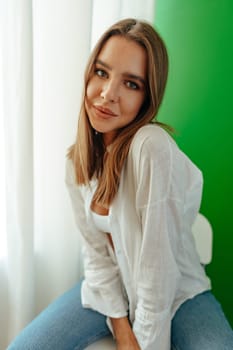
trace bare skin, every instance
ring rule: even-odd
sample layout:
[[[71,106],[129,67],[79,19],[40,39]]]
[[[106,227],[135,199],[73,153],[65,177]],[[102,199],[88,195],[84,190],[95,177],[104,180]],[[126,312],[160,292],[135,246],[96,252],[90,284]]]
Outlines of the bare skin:
[[[114,332],[116,339],[117,346],[117,350],[140,350],[140,348],[127,317],[122,317],[124,318],[111,318],[111,321]]]

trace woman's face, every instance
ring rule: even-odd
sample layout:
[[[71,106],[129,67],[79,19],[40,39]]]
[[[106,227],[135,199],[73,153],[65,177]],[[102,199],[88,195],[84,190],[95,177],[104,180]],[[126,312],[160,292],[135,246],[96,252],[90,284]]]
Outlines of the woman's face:
[[[112,36],[105,44],[101,50],[94,64],[93,75],[91,76],[87,86],[85,102],[85,106],[91,126],[97,131],[103,134],[103,138],[106,146],[112,142],[116,136],[119,129],[129,124],[137,115],[143,103],[145,97],[146,77],[146,61],[147,59],[145,50],[138,44],[132,41],[126,39],[120,36]]]

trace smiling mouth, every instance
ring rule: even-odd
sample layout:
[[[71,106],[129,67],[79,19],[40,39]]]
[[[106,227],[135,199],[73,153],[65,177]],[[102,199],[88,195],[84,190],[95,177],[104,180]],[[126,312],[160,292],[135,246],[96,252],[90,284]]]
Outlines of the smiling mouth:
[[[119,116],[116,114],[111,110],[105,107],[93,105],[93,107],[95,111],[97,114],[98,115],[104,118],[115,117]]]

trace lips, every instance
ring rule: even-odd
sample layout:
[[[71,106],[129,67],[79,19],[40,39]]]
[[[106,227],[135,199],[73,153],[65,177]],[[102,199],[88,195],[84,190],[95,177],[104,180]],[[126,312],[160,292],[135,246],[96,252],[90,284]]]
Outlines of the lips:
[[[99,105],[93,105],[93,107],[97,114],[101,116],[106,118],[111,117],[117,117],[117,114],[115,113],[110,109],[106,107]]]

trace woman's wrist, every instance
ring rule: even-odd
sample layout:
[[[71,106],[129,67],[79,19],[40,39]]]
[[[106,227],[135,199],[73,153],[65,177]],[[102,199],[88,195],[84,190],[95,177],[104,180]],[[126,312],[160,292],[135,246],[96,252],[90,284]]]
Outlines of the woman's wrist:
[[[125,349],[133,349],[138,350],[140,349],[136,338],[132,329],[129,321],[127,317],[124,317],[120,318],[110,318],[112,325],[117,344],[119,348],[123,347]]]
[[[110,318],[114,333],[115,337],[117,341],[120,340],[128,335],[128,333],[131,333],[132,331],[129,321],[127,317],[123,317],[119,318]]]

